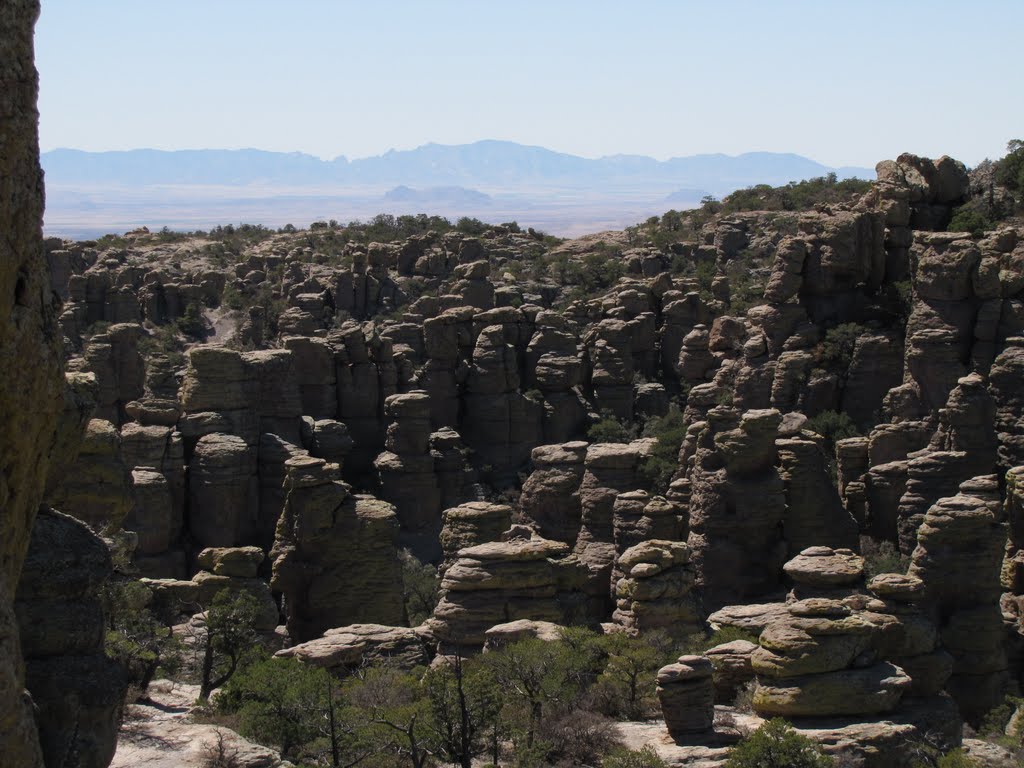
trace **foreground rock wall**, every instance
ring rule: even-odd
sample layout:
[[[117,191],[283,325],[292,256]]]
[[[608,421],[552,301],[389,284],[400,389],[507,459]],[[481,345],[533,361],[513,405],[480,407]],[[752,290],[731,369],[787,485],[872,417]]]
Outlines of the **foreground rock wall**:
[[[4,745],[4,758],[9,764],[29,767],[43,764],[29,699],[24,691],[24,668],[12,604],[29,544],[33,520],[43,494],[58,415],[62,407],[62,381],[58,352],[59,336],[42,241],[43,184],[39,162],[37,97],[38,81],[34,64],[33,29],[40,10],[37,0],[13,0],[0,6],[0,127],[0,269],[0,368],[6,372],[0,381],[0,430],[5,437],[0,444],[0,744]]]

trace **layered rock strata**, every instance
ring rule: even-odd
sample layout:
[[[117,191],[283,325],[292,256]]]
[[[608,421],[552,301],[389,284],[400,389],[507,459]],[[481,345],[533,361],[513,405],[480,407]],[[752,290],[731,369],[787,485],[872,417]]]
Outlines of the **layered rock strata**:
[[[441,584],[439,601],[426,625],[438,642],[442,654],[459,648],[469,649],[483,647],[487,630],[496,625],[519,619],[559,622],[562,614],[557,599],[558,577],[556,560],[568,554],[570,548],[565,544],[535,537],[487,543],[461,550],[455,563],[445,571]]]
[[[1006,537],[996,477],[982,476],[963,483],[957,495],[940,499],[930,507],[918,531],[917,541],[908,574],[921,580],[925,590],[924,603],[933,611],[938,624],[943,646],[953,657],[953,674],[947,686],[966,720],[975,722],[1002,700],[1008,685],[1008,666],[1004,646],[1004,627],[999,604],[1001,591],[1000,574]]]
[[[624,574],[615,585],[616,608],[612,615],[613,620],[627,629],[640,633],[659,628],[674,637],[687,637],[703,630],[703,622],[696,596],[692,592],[695,579],[690,562],[690,551],[685,543],[653,539],[630,547],[618,558],[617,566]]]

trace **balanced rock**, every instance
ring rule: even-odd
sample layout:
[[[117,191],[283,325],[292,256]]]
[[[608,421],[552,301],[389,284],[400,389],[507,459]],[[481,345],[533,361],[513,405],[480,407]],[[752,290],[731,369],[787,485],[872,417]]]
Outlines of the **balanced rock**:
[[[615,585],[616,605],[612,620],[631,630],[642,632],[657,628],[677,637],[685,637],[704,629],[696,597],[692,592],[694,581],[689,549],[685,543],[654,539],[638,544],[628,549],[618,558],[617,566],[624,574]]]
[[[557,622],[562,618],[557,599],[557,577],[554,560],[569,554],[568,545],[535,537],[487,543],[461,550],[455,563],[445,571],[441,584],[439,601],[426,625],[435,638],[440,640],[440,649],[481,648],[486,640],[486,631],[492,627],[512,620],[523,619]]]
[[[667,729],[675,742],[681,742],[712,729],[714,717],[714,668],[710,660],[702,656],[683,655],[674,663],[661,668],[657,675],[657,692]]]

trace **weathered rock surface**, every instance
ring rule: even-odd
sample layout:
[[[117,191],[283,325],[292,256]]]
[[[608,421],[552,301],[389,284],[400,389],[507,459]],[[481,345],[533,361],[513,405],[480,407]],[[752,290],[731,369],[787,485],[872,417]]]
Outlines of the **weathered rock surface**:
[[[0,381],[0,426],[5,438],[0,443],[0,621],[0,737],[6,762],[30,768],[43,764],[32,713],[32,704],[25,691],[24,668],[12,604],[30,539],[33,521],[44,491],[58,418],[63,406],[58,311],[47,270],[42,237],[43,187],[39,160],[37,96],[39,79],[34,66],[33,29],[39,14],[39,0],[13,0],[0,8],[0,81],[6,83],[0,111],[0,230],[5,234],[0,240],[0,369],[6,372]]]
[[[88,424],[76,463],[69,467],[64,480],[50,494],[50,502],[57,508],[85,522],[98,532],[109,533],[117,530],[134,505],[130,472],[121,458],[121,439],[113,423],[100,419],[93,419]]]
[[[777,410],[749,411],[740,418],[732,410],[719,407],[709,412],[709,422],[700,435],[690,479],[692,484],[689,542],[706,610],[710,610],[768,593],[777,587],[786,550],[780,527],[786,512],[784,483],[775,466],[776,455],[775,438],[781,417]]]
[[[660,629],[673,636],[684,637],[703,630],[703,622],[696,596],[691,592],[695,581],[688,547],[685,543],[653,539],[632,546],[618,557],[616,566],[624,575],[615,583],[616,608],[612,615],[613,620],[624,627],[641,633],[648,630]]]
[[[441,528],[441,494],[430,449],[430,398],[426,392],[416,391],[410,393],[391,395],[384,402],[385,416],[390,420],[385,443],[386,451],[376,458],[374,465],[379,473],[383,499],[395,506],[399,520],[402,545],[409,548],[423,560],[437,560],[439,556],[438,536]]]
[[[704,654],[711,662],[714,668],[714,698],[716,704],[728,704],[733,702],[741,689],[755,678],[751,658],[758,645],[746,640],[737,640],[715,646],[707,650]]]
[[[333,670],[352,670],[368,664],[392,664],[408,669],[428,664],[429,660],[425,639],[417,629],[376,624],[355,624],[326,630],[321,637],[280,650],[274,655],[281,658],[296,658],[311,664]]]
[[[561,625],[551,622],[526,619],[520,619],[496,625],[486,631],[484,651],[499,649],[504,646],[528,638],[534,638],[547,642],[554,642],[560,640],[564,629]]]
[[[640,456],[637,448],[631,444],[594,443],[587,448],[583,475],[579,489],[581,524],[573,552],[586,571],[586,581],[582,590],[586,598],[582,611],[585,622],[599,621],[610,613],[613,587],[612,574],[616,553],[614,538],[614,504],[620,493],[635,489],[639,484],[636,471]]]
[[[707,657],[684,655],[675,663],[661,668],[657,675],[657,692],[666,726],[674,741],[681,742],[695,734],[707,732],[712,728],[714,716],[714,687],[713,676],[714,668]]]
[[[106,619],[99,591],[113,571],[108,547],[81,521],[45,508],[37,515],[15,603],[26,666],[26,684],[38,713],[39,743],[47,766],[63,765],[67,755],[73,754],[81,766],[106,766],[114,754],[127,679],[122,668],[104,654]]]
[[[402,599],[402,578],[397,553],[398,522],[394,508],[385,502],[366,496],[349,494],[349,488],[339,480],[339,467],[311,457],[296,457],[287,461],[287,500],[277,528],[277,537],[271,555],[273,562],[272,587],[283,594],[285,613],[290,636],[299,643],[314,639],[330,628],[356,623],[376,623],[400,626],[405,623],[405,611]]]
[[[1007,526],[1002,521],[996,477],[975,478],[963,484],[957,495],[940,499],[929,509],[919,530],[909,573],[924,583],[925,601],[935,611],[943,646],[953,657],[953,674],[946,688],[956,700],[965,719],[975,722],[1003,698],[1008,682],[1007,661],[1003,643],[1004,629],[999,605],[1001,586],[999,581]]]
[[[534,526],[542,537],[569,544],[574,543],[579,533],[581,512],[579,493],[588,445],[584,442],[578,441],[563,444],[539,446],[533,449],[531,456],[534,469],[523,485],[520,503],[524,518]]]
[[[561,612],[556,597],[558,581],[555,560],[568,554],[570,548],[562,543],[534,537],[486,543],[460,551],[457,561],[445,571],[441,584],[440,600],[426,626],[439,642],[443,653],[445,649],[482,647],[486,639],[486,631],[496,625],[520,619],[560,622]]]
[[[460,550],[489,542],[500,541],[502,533],[509,529],[512,522],[512,508],[506,505],[483,502],[470,502],[445,510],[443,514],[443,524],[440,535],[440,542],[446,564],[453,564],[457,558]]]
[[[220,752],[219,747],[223,745],[225,753],[233,756],[237,768],[291,768],[292,764],[282,760],[274,750],[251,742],[226,727],[193,722],[192,709],[199,693],[199,686],[157,679],[148,687],[148,702],[129,704],[125,725],[121,731],[116,751],[110,768],[205,768]]]

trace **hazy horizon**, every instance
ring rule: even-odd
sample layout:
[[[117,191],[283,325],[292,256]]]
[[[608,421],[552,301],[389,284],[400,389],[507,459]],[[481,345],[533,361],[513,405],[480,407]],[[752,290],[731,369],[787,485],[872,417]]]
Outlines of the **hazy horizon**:
[[[446,0],[428,4],[299,1],[284,7],[266,0],[140,4],[125,0],[45,1],[36,31],[41,149],[65,147],[89,151],[206,148],[300,152],[320,158],[368,158],[430,144],[461,145],[484,139],[505,140],[589,158],[639,154],[660,160],[701,154],[796,153],[832,167],[867,166],[907,151],[930,156],[951,155],[970,165],[1000,154],[1024,124],[1024,103],[1008,94],[1007,57],[1024,22],[1024,4],[1003,0],[982,2],[828,3],[793,0],[770,4],[637,2],[626,8],[610,2],[483,4]],[[964,109],[968,100],[984,112]]]

